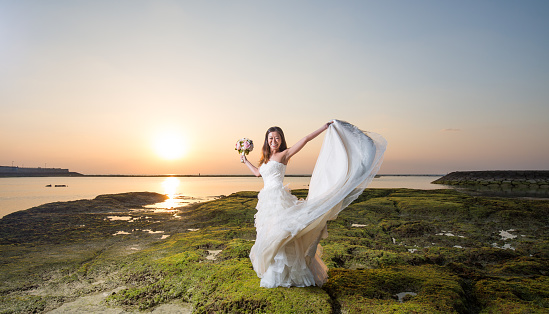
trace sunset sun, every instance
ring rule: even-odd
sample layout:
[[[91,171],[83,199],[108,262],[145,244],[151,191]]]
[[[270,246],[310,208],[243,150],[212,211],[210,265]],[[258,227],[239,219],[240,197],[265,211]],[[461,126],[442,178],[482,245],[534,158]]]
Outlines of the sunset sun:
[[[171,160],[180,158],[184,155],[185,151],[185,144],[182,138],[176,134],[172,133],[166,133],[157,136],[157,137],[154,141],[154,147],[155,151],[160,157],[164,159]]]

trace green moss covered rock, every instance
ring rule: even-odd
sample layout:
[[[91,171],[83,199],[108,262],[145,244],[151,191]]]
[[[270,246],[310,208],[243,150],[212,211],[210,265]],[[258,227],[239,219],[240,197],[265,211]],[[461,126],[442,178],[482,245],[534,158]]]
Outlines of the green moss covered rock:
[[[247,256],[255,238],[254,218],[257,192],[241,192],[209,202],[179,209],[174,212],[154,213],[138,207],[161,200],[162,195],[131,194],[104,196],[92,201],[53,203],[0,220],[0,272],[0,313],[44,312],[86,296],[108,292],[109,296],[102,299],[100,306],[128,311],[150,311],[168,304],[189,304],[196,313],[525,313],[543,313],[549,311],[548,295],[549,243],[548,224],[549,201],[471,196],[452,190],[368,189],[328,226],[329,237],[321,242],[324,249],[323,259],[330,269],[328,282],[322,287],[262,289]],[[132,216],[131,221],[106,219],[112,215]],[[306,197],[307,190],[298,190],[293,193],[302,198]]]

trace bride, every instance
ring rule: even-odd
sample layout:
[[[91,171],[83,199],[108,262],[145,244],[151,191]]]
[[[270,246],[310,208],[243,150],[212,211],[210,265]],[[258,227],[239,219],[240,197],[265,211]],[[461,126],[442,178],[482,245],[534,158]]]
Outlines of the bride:
[[[317,130],[306,136],[291,147],[287,147],[283,131],[278,127],[272,127],[267,130],[258,169],[242,155],[241,159],[254,175],[263,177],[264,186],[258,195],[257,212],[255,216],[256,241],[251,250],[250,257],[253,267],[261,281],[261,287],[271,288],[279,286],[288,287],[293,286],[302,287],[315,285],[322,286],[327,280],[327,268],[321,259],[322,251],[319,241],[327,236],[326,222],[336,218],[338,213],[358,197],[373,178],[379,169],[387,142],[378,134],[360,131],[357,127],[343,121],[335,120],[325,124]],[[328,129],[310,182],[307,200],[299,200],[282,185],[288,161],[308,143],[319,135]]]

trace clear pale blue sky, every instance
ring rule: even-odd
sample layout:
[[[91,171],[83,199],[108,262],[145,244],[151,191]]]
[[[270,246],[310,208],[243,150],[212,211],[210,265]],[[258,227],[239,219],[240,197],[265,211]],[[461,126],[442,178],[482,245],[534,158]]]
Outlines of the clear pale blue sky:
[[[239,137],[251,137],[260,147],[266,129],[274,124],[284,128],[289,145],[333,118],[340,119],[385,136],[389,143],[381,173],[445,173],[456,170],[525,169],[549,169],[549,1],[163,1],[0,1],[0,8],[0,165],[61,167],[88,174],[143,174],[176,173],[180,174],[247,173],[232,146]],[[287,173],[311,173],[322,139],[313,142],[292,160]],[[171,138],[170,145],[185,151],[181,158],[164,159],[158,146],[162,138]],[[256,148],[250,158],[257,161],[260,151]]]

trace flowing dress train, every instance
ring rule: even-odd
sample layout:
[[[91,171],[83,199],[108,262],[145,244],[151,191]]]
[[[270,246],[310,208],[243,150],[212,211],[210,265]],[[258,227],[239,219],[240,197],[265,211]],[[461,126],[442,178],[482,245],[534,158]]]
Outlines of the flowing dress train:
[[[328,127],[310,182],[307,200],[298,200],[283,184],[286,166],[276,161],[270,161],[261,165],[259,170],[265,185],[258,195],[257,212],[255,216],[255,225],[257,232],[256,241],[251,250],[250,257],[253,267],[261,281],[260,286],[270,288],[280,286],[286,287],[295,286],[301,287],[314,285],[321,286],[327,281],[327,268],[321,259],[322,251],[319,241],[327,236],[326,222],[336,218],[340,211],[357,198],[371,181],[379,169],[387,143],[383,137],[375,133],[362,131],[347,122],[336,120]]]

